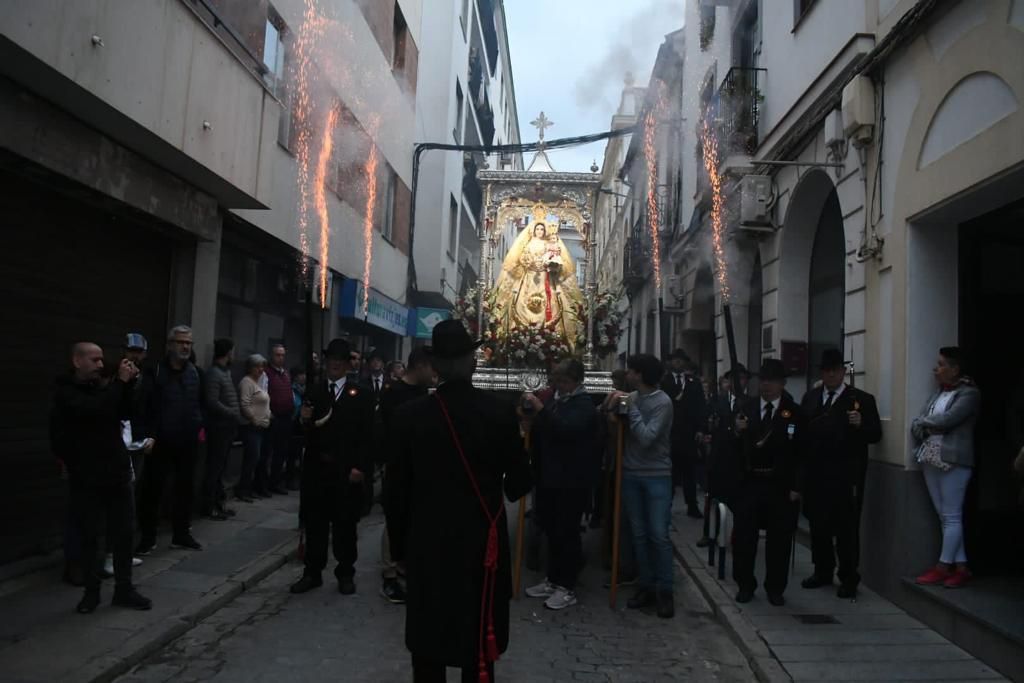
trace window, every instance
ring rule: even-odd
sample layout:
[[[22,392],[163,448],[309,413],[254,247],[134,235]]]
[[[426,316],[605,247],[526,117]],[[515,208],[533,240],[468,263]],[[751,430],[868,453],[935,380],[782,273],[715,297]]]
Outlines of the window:
[[[794,31],[805,16],[810,10],[816,2],[816,0],[794,0]]]
[[[384,214],[381,229],[382,236],[391,243],[393,241],[396,192],[396,188],[397,180],[396,175],[390,167],[386,167],[386,185],[383,204],[384,210]]]
[[[716,8],[713,4],[700,4],[700,31],[699,35],[700,43],[700,48],[703,52],[709,47],[713,39],[715,29],[716,17]]]
[[[455,126],[453,130],[453,134],[456,144],[461,144],[462,140],[462,132],[463,110],[464,96],[460,85],[457,81],[456,86],[456,115]]]
[[[396,1],[394,9],[393,34],[393,44],[392,67],[394,71],[400,72],[404,70],[406,59],[406,49],[408,41],[408,27],[400,8]]]
[[[456,252],[457,244],[458,222],[459,207],[455,198],[451,195],[450,202],[449,225],[448,246],[447,251],[449,258],[453,259]]]

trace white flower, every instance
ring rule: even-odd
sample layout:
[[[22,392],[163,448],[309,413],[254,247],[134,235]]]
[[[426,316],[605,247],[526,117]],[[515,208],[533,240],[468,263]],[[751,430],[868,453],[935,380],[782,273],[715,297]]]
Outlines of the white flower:
[[[516,358],[523,359],[525,358],[526,354],[527,353],[523,350],[519,350],[514,353]]]
[[[538,359],[542,361],[545,360],[545,354],[542,352],[544,351],[538,351]]]

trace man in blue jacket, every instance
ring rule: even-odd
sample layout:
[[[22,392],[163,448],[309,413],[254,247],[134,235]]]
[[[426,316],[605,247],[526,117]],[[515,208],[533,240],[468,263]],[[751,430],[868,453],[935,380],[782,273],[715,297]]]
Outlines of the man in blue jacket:
[[[588,503],[591,491],[599,479],[601,460],[601,423],[598,411],[583,386],[584,366],[576,359],[561,361],[553,370],[551,380],[556,392],[552,398],[543,403],[532,392],[523,396],[523,409],[532,419],[531,431],[534,459],[539,464],[540,484],[537,495],[537,508],[548,542],[548,576],[542,583],[525,590],[528,597],[545,598],[545,607],[556,611],[577,604],[575,592],[576,580],[582,564],[580,521]]]

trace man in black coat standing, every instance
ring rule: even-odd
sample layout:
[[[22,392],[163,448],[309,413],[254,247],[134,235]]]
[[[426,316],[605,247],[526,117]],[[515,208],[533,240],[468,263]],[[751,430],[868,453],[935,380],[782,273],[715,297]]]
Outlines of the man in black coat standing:
[[[446,666],[462,668],[462,680],[483,683],[493,680],[493,663],[507,647],[509,634],[509,601],[512,593],[509,544],[504,497],[513,502],[527,493],[533,483],[513,404],[472,386],[471,379],[476,366],[474,352],[480,343],[472,340],[460,320],[440,322],[433,330],[433,363],[441,382],[435,394],[404,404],[396,413],[396,447],[386,472],[386,513],[393,560],[406,563],[407,583],[406,646],[411,651],[415,683],[444,682]]]
[[[786,370],[779,359],[765,359],[760,370],[759,397],[746,402],[735,421],[741,472],[731,505],[735,517],[733,577],[738,586],[737,602],[744,603],[751,601],[757,585],[754,570],[760,528],[766,528],[766,576],[764,585],[770,603],[775,606],[785,605],[783,595],[788,579],[790,549],[797,516],[795,504],[799,499],[800,483],[800,446],[804,425],[800,409],[784,392]]]
[[[810,523],[814,574],[804,579],[800,585],[809,589],[832,585],[838,555],[839,598],[855,598],[859,581],[859,526],[868,459],[868,445],[880,442],[882,435],[881,423],[874,396],[844,383],[846,369],[842,354],[837,348],[823,351],[820,367],[822,384],[805,395],[802,406],[807,422],[805,445],[804,511]]]
[[[530,418],[534,460],[539,463],[540,478],[536,507],[548,541],[548,574],[543,582],[526,590],[527,596],[545,599],[545,608],[559,610],[577,604],[575,591],[577,576],[582,566],[581,518],[589,502],[592,489],[599,481],[603,441],[602,425],[598,411],[583,385],[585,374],[583,363],[575,359],[568,359],[557,364],[550,375],[557,394],[544,402],[531,392],[523,395],[524,410]]]
[[[80,613],[92,613],[100,601],[100,579],[97,572],[97,538],[105,525],[108,546],[113,551],[113,565],[116,585],[112,604],[143,610],[150,609],[151,601],[138,593],[132,585],[132,525],[134,513],[131,459],[123,441],[121,420],[132,418],[132,385],[139,370],[128,358],[121,361],[111,382],[106,386],[100,381],[104,363],[102,349],[94,343],[81,342],[72,349],[72,372],[58,380],[50,422],[52,448],[68,468],[74,517],[81,536],[81,558],[85,592],[76,609]]]
[[[357,556],[357,525],[363,504],[363,480],[372,473],[371,435],[374,403],[367,390],[349,381],[347,375],[351,367],[350,345],[342,339],[333,339],[325,351],[326,378],[315,386],[310,385],[299,415],[308,437],[301,474],[300,507],[306,533],[305,566],[303,576],[289,589],[293,593],[303,593],[322,585],[321,573],[327,566],[328,537],[331,537],[334,556],[338,563],[335,572],[340,593],[347,595],[355,593],[354,575]]]
[[[703,517],[697,503],[696,488],[696,468],[698,455],[697,434],[703,430],[702,422],[707,415],[701,382],[690,374],[690,359],[683,350],[677,349],[670,355],[670,366],[659,387],[672,399],[673,411],[673,421],[671,437],[671,445],[673,469],[673,485],[682,487],[689,517],[698,519]]]

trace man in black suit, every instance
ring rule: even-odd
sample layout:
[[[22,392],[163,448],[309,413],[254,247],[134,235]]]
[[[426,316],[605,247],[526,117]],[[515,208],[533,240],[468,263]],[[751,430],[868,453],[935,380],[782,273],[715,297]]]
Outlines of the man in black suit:
[[[332,536],[333,551],[338,564],[335,570],[340,592],[347,595],[355,593],[354,566],[357,556],[357,524],[362,506],[364,478],[372,473],[371,432],[375,404],[366,390],[348,381],[347,374],[351,367],[349,343],[335,338],[324,352],[326,367],[326,379],[307,390],[306,403],[301,409],[300,417],[307,434],[307,444],[302,470],[300,506],[306,532],[305,570],[302,578],[290,587],[291,593],[303,593],[322,585],[321,573],[327,566],[328,535]]]
[[[783,596],[788,579],[789,553],[796,522],[796,503],[800,496],[800,446],[804,425],[799,407],[784,394],[785,368],[779,359],[765,359],[760,370],[759,397],[747,401],[735,420],[741,471],[731,507],[735,516],[733,577],[739,588],[736,599],[740,604],[751,601],[757,585],[754,570],[760,528],[767,529],[765,590],[772,605],[781,606],[785,604]]]
[[[671,353],[669,370],[663,378],[660,387],[672,400],[673,410],[673,420],[671,436],[671,454],[673,466],[673,485],[682,487],[689,517],[698,518],[704,517],[697,504],[696,487],[696,467],[698,455],[697,436],[703,427],[702,423],[706,413],[702,384],[690,373],[691,365],[688,355],[680,348]]]
[[[710,436],[710,452],[707,464],[707,475],[709,492],[713,500],[730,506],[733,494],[742,474],[742,468],[738,467],[737,437],[735,430],[735,418],[747,399],[746,392],[750,374],[745,367],[740,363],[737,368],[732,369],[723,376],[719,383],[719,392],[706,408],[707,422],[704,432]],[[712,542],[708,535],[710,529],[706,519],[705,524],[705,535],[697,543],[698,547],[707,547]]]
[[[874,396],[844,383],[846,367],[840,350],[830,349],[823,352],[820,366],[822,385],[804,396],[802,407],[808,421],[805,436],[805,458],[804,511],[810,523],[814,574],[804,579],[800,585],[809,589],[832,585],[838,555],[839,598],[855,598],[860,579],[858,571],[860,517],[868,459],[868,446],[881,440],[883,432]]]
[[[504,499],[517,500],[531,489],[531,474],[513,404],[472,386],[477,341],[472,340],[460,320],[441,321],[433,330],[433,364],[441,382],[435,394],[405,403],[395,414],[396,448],[386,470],[385,507],[393,561],[405,562],[407,579],[406,644],[412,655],[414,682],[445,681],[445,666],[462,668],[462,681],[493,681],[493,663],[508,646],[511,567]]]

